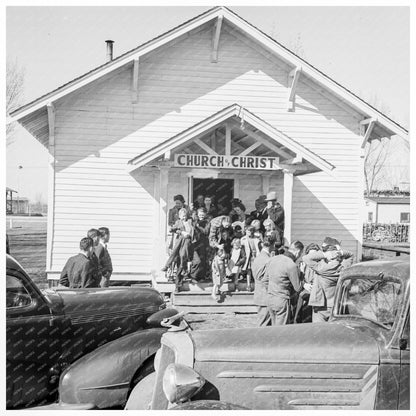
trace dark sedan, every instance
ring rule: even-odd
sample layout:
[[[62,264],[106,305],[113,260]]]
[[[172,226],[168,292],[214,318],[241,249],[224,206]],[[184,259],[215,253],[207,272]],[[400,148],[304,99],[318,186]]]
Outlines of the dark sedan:
[[[166,329],[159,326],[161,320],[178,312],[173,309],[167,309],[163,298],[159,292],[150,288],[133,288],[61,289],[41,291],[28,276],[18,262],[6,255],[6,316],[7,408],[20,408],[52,402],[57,399],[59,375],[72,363],[98,348],[101,358],[107,355],[109,365],[119,360],[117,341],[127,339],[122,344],[133,345],[135,350],[134,360],[129,354],[131,350],[119,352],[128,363],[129,371],[124,374],[130,377],[122,395],[118,395],[110,402],[99,395],[89,394],[86,407],[99,407],[104,399],[109,406],[122,405],[135,382],[152,369],[154,355],[160,343],[160,338]],[[112,377],[105,368],[101,368],[100,382],[102,386],[111,384],[108,378]],[[85,374],[84,379],[90,378],[92,374]]]

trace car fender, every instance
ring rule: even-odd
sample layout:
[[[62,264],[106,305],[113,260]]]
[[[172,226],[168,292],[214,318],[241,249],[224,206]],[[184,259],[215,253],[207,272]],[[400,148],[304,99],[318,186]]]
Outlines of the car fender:
[[[131,388],[131,382],[147,359],[152,359],[159,347],[162,334],[167,330],[163,328],[152,328],[130,334],[105,344],[92,352],[82,357],[66,369],[61,375],[59,388],[60,402],[67,404],[91,403],[100,408],[107,408],[124,405]]]

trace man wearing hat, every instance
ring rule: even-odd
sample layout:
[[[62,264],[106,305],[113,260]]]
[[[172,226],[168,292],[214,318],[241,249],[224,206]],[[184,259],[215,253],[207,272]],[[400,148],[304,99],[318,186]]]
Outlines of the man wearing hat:
[[[257,199],[255,201],[255,207],[256,209],[254,211],[250,212],[250,217],[252,220],[256,219],[260,221],[261,223],[261,227],[260,229],[263,233],[264,231],[263,221],[268,218],[268,215],[266,205],[267,205],[266,200],[266,195],[262,195]]]
[[[280,244],[283,244],[284,220],[284,210],[282,206],[277,201],[276,191],[272,191],[267,194],[266,199],[266,203],[267,203],[266,207],[268,218],[272,220],[276,226],[276,230],[280,237]]]

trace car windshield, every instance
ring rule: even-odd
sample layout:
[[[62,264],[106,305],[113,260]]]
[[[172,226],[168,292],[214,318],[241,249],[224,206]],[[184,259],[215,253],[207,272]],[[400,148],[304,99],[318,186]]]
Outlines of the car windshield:
[[[372,321],[384,327],[389,329],[393,326],[399,306],[402,289],[400,281],[387,278],[373,278],[355,277],[347,279],[342,282],[341,292],[336,315],[339,316],[358,316]]]

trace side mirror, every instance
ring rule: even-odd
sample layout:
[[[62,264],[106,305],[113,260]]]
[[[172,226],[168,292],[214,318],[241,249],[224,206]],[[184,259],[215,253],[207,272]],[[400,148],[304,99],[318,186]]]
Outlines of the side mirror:
[[[408,345],[408,341],[407,338],[400,338],[399,341],[399,346],[400,350],[406,350]]]

